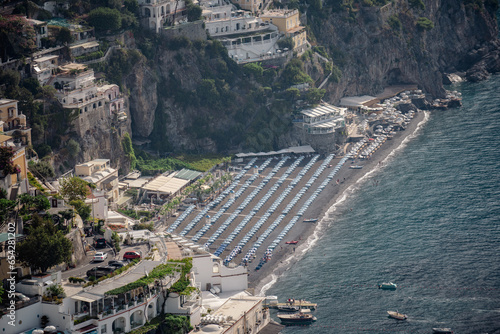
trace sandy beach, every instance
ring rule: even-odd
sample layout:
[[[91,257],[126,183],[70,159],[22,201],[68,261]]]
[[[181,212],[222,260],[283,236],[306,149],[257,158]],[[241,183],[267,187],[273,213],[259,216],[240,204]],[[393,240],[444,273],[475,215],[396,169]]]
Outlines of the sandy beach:
[[[330,208],[346,194],[346,190],[372,171],[384,167],[384,161],[407,137],[412,135],[425,117],[424,112],[418,112],[404,131],[397,131],[391,140],[387,140],[369,159],[352,162],[348,160],[335,176],[336,181],[329,183],[312,203],[304,214],[274,250],[271,259],[258,270],[255,270],[267,248],[296,214],[306,201],[326,178],[342,157],[337,155],[329,164],[333,167],[326,168],[308,189],[293,208],[264,241],[255,254],[255,259],[248,265],[249,277],[249,287],[254,289],[255,294],[262,294],[276,278],[290,267],[296,259],[309,249],[321,233],[321,220]],[[281,214],[290,201],[307,183],[325,160],[325,155],[313,160],[313,155],[303,157],[298,165],[258,211],[252,211],[263,196],[272,192],[272,188],[298,158],[293,156],[285,162],[282,167],[273,172],[273,169],[281,159],[272,159],[266,167],[262,169],[255,180],[251,181],[256,169],[250,168],[240,180],[234,191],[238,191],[247,180],[249,185],[228,209],[221,209],[232,197],[228,196],[216,206],[211,207],[207,214],[212,217],[218,213],[222,213],[215,223],[202,235],[196,244],[203,245],[219,231],[218,235],[208,248],[210,252],[215,253],[219,248],[241,223],[241,229],[234,240],[221,252],[220,257],[224,260],[245,236],[252,233],[251,229],[265,213],[269,211],[273,203],[279,202],[280,196],[308,163],[311,168],[270,215],[231,262],[235,265],[240,264],[243,257],[257,240]],[[203,218],[190,229],[189,224],[203,208],[198,208],[190,213],[174,230],[172,234],[184,234],[184,238],[191,240],[207,223],[207,219]],[[318,223],[304,223],[303,219],[318,218]],[[260,167],[268,158],[261,158],[254,163]],[[177,218],[167,219],[166,227],[172,225]],[[350,164],[363,166],[363,169],[349,169]],[[242,224],[244,218],[253,215],[252,219],[246,224]],[[261,185],[261,189],[253,198],[251,193]],[[298,240],[296,245],[284,243],[292,240]],[[266,176],[273,176],[267,183],[263,181]],[[230,221],[229,225],[224,228],[223,223]],[[242,166],[248,163],[246,160]]]
[[[297,245],[285,245],[288,247],[279,247],[274,250],[272,259],[263,266],[259,271],[249,270],[249,283],[250,287],[254,288],[256,294],[263,294],[275,281],[277,277],[285,272],[295,262],[297,258],[302,256],[321,236],[322,225],[320,221],[327,213],[330,208],[342,198],[347,195],[346,190],[354,185],[364,177],[380,168],[384,167],[386,162],[385,159],[393,152],[402,145],[403,141],[415,133],[417,129],[426,117],[424,111],[419,111],[415,116],[405,130],[397,132],[392,139],[385,142],[374,154],[371,159],[365,160],[356,160],[355,164],[363,165],[363,169],[349,169],[349,162],[342,167],[337,175],[340,182],[338,185],[336,183],[324,189],[322,193],[310,207],[303,218],[317,218],[320,220],[316,223],[299,223],[288,233],[287,240],[300,240]],[[338,156],[332,162],[333,166],[342,158]]]

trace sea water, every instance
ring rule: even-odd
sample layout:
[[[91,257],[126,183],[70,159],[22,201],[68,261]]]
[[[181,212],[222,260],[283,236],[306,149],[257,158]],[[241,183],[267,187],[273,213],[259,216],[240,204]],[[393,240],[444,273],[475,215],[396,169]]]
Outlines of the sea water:
[[[322,232],[299,257],[290,261],[289,269],[280,275],[275,284],[266,287],[266,295],[277,295],[281,301],[288,298],[303,299],[318,303],[319,307],[314,313],[318,320],[309,327],[287,327],[282,333],[432,333],[432,327],[450,327],[457,333],[500,333],[500,92],[500,76],[493,76],[489,80],[478,83],[465,83],[450,88],[462,92],[463,104],[462,108],[429,112],[423,125],[376,170],[348,190],[346,198],[334,205],[318,227]],[[389,310],[405,313],[409,317],[405,322],[386,317]],[[399,285],[395,291],[377,289],[377,284],[390,281]]]

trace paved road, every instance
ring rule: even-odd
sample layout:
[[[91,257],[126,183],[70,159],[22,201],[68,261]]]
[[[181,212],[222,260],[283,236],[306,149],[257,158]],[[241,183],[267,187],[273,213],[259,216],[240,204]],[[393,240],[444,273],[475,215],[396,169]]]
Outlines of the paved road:
[[[102,262],[93,262],[94,251],[89,251],[87,254],[86,259],[82,264],[75,268],[62,272],[62,278],[66,279],[70,277],[86,277],[86,272],[96,266],[103,266],[107,265],[110,260],[123,260],[123,254],[127,251],[137,251],[144,255],[148,252],[148,247],[145,243],[137,246],[131,246],[127,247],[122,245],[122,249],[116,257],[113,250],[110,246],[102,249],[98,249],[97,251],[101,251],[107,253],[108,255],[107,259]]]

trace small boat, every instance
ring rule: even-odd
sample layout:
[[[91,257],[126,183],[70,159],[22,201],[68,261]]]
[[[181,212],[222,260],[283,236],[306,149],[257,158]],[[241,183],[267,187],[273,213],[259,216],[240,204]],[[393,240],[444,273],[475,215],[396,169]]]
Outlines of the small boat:
[[[386,283],[382,283],[378,285],[379,290],[380,289],[391,290],[395,290],[397,287],[396,283],[388,282]]]
[[[363,166],[357,165],[352,165],[348,168],[353,169],[359,169],[363,168]]]
[[[302,221],[305,223],[314,223],[318,221],[318,219],[306,219]]]
[[[450,328],[432,328],[433,332],[436,333],[453,333],[452,329]]]
[[[278,314],[277,316],[280,320],[282,324],[287,325],[306,325],[310,324],[315,321],[316,321],[316,319],[312,314],[299,311],[300,312],[289,314]]]
[[[387,311],[389,317],[399,320],[405,320],[407,319],[407,315],[400,313],[397,311]]]
[[[296,312],[300,311],[300,306],[295,305],[291,305],[287,304],[288,305],[278,305],[277,308],[279,311],[290,312]]]
[[[294,240],[285,242],[287,244],[296,244],[299,242],[297,240]]]

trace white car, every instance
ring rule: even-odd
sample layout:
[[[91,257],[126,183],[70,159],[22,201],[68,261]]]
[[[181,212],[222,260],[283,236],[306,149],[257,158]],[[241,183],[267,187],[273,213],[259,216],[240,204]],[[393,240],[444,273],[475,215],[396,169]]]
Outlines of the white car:
[[[100,261],[101,262],[105,260],[107,258],[108,254],[103,252],[96,252],[93,258],[93,261],[96,262]]]

